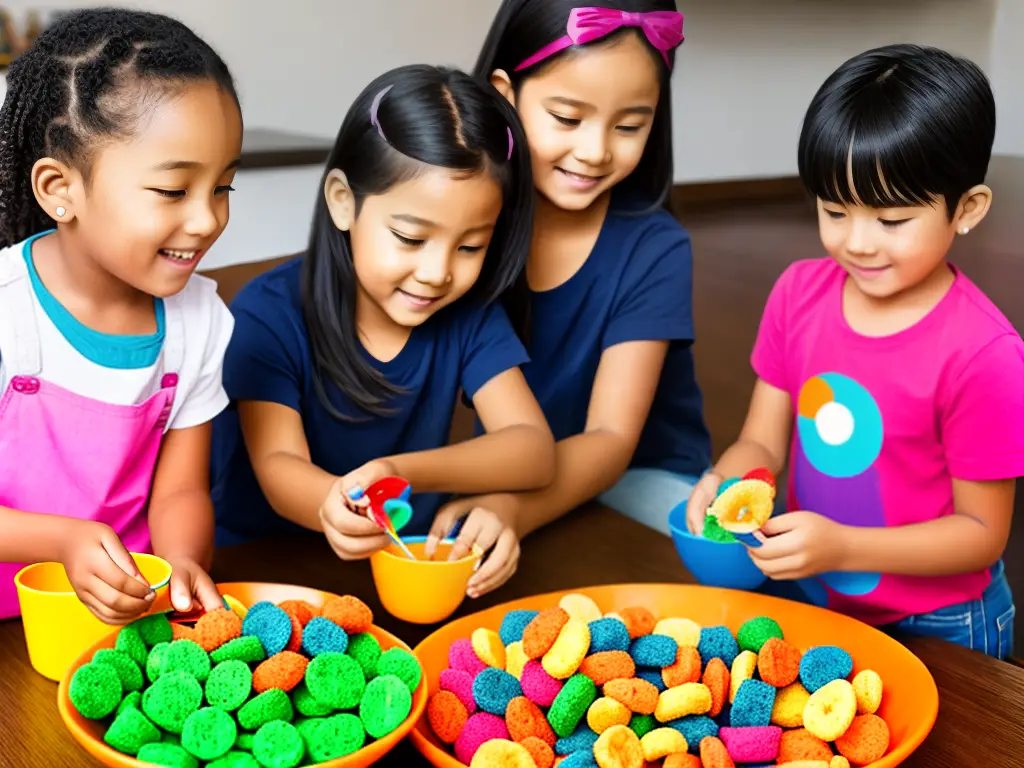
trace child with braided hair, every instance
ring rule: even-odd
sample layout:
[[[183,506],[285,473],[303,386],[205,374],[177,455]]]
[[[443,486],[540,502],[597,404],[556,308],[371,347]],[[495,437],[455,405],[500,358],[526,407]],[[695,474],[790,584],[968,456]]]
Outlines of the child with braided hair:
[[[149,609],[154,595],[127,552],[155,552],[172,565],[171,598],[178,610],[221,605],[207,570],[213,550],[213,518],[208,479],[211,421],[228,403],[221,381],[222,360],[234,323],[211,281],[193,272],[228,223],[228,195],[241,149],[242,121],[232,78],[222,59],[186,26],[162,15],[100,8],[65,14],[11,64],[0,120],[0,528],[0,620],[20,613],[13,578],[24,562],[61,561],[79,598],[101,621],[123,624]]]

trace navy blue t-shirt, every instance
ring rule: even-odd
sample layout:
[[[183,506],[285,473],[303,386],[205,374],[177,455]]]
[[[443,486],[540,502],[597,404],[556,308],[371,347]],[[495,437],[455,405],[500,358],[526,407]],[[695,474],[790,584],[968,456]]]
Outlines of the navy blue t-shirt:
[[[230,306],[236,322],[224,365],[224,385],[231,400],[271,401],[294,409],[301,415],[313,464],[339,477],[377,458],[445,446],[460,388],[469,398],[494,377],[529,360],[503,309],[497,305],[482,307],[465,300],[449,306],[412,331],[404,348],[394,359],[383,364],[364,352],[366,359],[404,392],[388,402],[394,415],[374,416],[355,422],[337,420],[324,408],[313,387],[311,349],[300,301],[301,259],[296,259],[256,278],[241,291]],[[218,545],[301,529],[275,514],[259,488],[243,442],[236,409],[231,406],[214,421],[212,492],[216,512]],[[426,534],[444,494],[416,494],[413,488],[414,517],[402,533]],[[358,414],[351,402],[332,384],[327,385],[330,401],[344,413]]]
[[[689,234],[666,210],[640,215],[612,205],[589,258],[568,281],[550,290],[531,293],[530,361],[522,369],[544,412],[557,442],[583,432],[601,354],[607,349],[623,342],[659,340],[671,342],[656,395],[632,462],[632,467],[654,467],[697,477],[710,466],[710,436],[704,420],[702,396],[695,377],[692,347],[694,336],[692,309],[692,255]]]

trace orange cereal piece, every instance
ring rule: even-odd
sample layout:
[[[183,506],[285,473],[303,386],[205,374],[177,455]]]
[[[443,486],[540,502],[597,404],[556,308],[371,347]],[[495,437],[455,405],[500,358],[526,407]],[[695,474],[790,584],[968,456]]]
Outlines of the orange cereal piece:
[[[666,756],[661,768],[703,768],[701,760],[698,756],[687,753],[677,753]]]
[[[709,717],[716,717],[721,714],[729,695],[731,678],[729,669],[722,659],[716,657],[709,661],[703,675],[701,682],[710,690],[712,698],[712,707],[709,713]]]
[[[602,768],[642,768],[645,764],[641,743],[639,738],[631,729],[624,725],[613,725],[601,734],[593,747],[593,756],[598,765]]]
[[[614,699],[626,706],[633,713],[643,715],[653,714],[657,706],[660,694],[657,688],[650,682],[637,678],[617,679],[610,681],[604,685],[603,692],[606,697]]]
[[[777,761],[779,763],[802,761],[822,761],[829,762],[833,755],[832,749],[827,743],[815,736],[805,729],[801,728],[794,730],[786,731],[782,733]]]
[[[607,651],[594,654],[585,658],[578,672],[592,679],[597,686],[602,686],[612,680],[633,678],[636,673],[636,666],[629,654],[623,651]]]
[[[530,737],[537,738],[554,749],[557,738],[543,711],[535,703],[525,696],[520,696],[511,700],[507,707],[505,717],[507,729],[512,740],[517,742],[521,742]]]
[[[729,754],[724,744],[719,738],[712,736],[707,736],[701,740],[699,747],[701,763],[704,768],[735,768],[735,763]]]
[[[662,679],[667,688],[672,688],[688,683],[700,682],[702,663],[700,654],[697,648],[693,646],[679,646],[676,661],[670,666],[662,669]]]
[[[531,620],[524,630],[522,640],[524,652],[529,659],[535,660],[543,657],[559,637],[562,629],[569,621],[569,614],[559,606],[541,612]]]
[[[291,620],[292,628],[292,632],[285,650],[299,653],[302,649],[302,642],[303,626],[297,616],[291,614],[287,614]]]
[[[647,608],[639,606],[635,606],[624,609],[620,613],[621,617],[627,628],[631,639],[652,634],[657,622],[656,618]]]
[[[854,718],[853,722],[847,731],[835,741],[835,745],[839,752],[852,763],[858,765],[866,765],[880,759],[888,750],[890,739],[890,732],[888,726],[884,720],[875,714],[864,714]]]
[[[800,760],[777,764],[776,768],[830,768],[830,764],[828,761],[820,760]]]
[[[208,654],[230,641],[240,637],[242,633],[242,620],[232,611],[228,609],[219,609],[202,615],[195,625],[195,640]]]
[[[172,640],[178,640],[187,639],[198,643],[196,632],[194,629],[186,625],[172,622],[171,624],[172,634]]]
[[[428,721],[433,731],[442,742],[449,745],[454,744],[468,719],[469,714],[465,706],[456,695],[446,690],[439,690],[429,700],[427,710]]]
[[[519,742],[530,754],[538,768],[553,768],[555,761],[555,754],[552,747],[542,740],[536,737],[528,737]]]
[[[309,662],[307,658],[297,653],[285,650],[259,664],[253,674],[252,685],[257,694],[275,688],[288,692],[295,688],[303,679]]]
[[[314,618],[320,615],[320,611],[308,602],[303,600],[290,599],[282,602],[277,605],[288,614],[297,619],[300,625],[304,627]]]
[[[364,602],[353,596],[347,595],[329,600],[323,607],[321,615],[325,618],[333,622],[346,631],[349,635],[367,632],[373,623],[373,615],[371,610]]]
[[[762,680],[776,688],[783,688],[798,680],[802,653],[796,647],[779,638],[773,637],[765,642],[760,651],[758,658],[758,671]]]

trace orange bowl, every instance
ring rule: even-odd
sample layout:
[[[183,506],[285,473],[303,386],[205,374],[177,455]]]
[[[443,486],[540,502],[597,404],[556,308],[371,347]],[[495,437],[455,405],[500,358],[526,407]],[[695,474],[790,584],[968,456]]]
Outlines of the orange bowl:
[[[58,690],[58,708],[63,721],[73,737],[91,755],[104,765],[113,768],[145,768],[149,765],[111,748],[103,741],[104,723],[83,718],[72,706],[69,696],[69,682],[77,669],[90,661],[97,650],[114,647],[117,635],[116,630],[92,646],[75,661],[60,682]],[[412,711],[398,728],[386,736],[345,757],[317,764],[318,768],[364,768],[378,761],[401,741],[421,717],[427,704],[426,682],[422,681],[413,696]],[[233,597],[247,607],[261,601],[277,603],[290,599],[304,600],[317,607],[338,595],[309,588],[282,584],[243,582],[217,584],[223,595]],[[395,647],[410,651],[409,646],[395,636],[374,625],[370,630],[384,650]]]
[[[421,662],[430,695],[438,690],[440,674],[447,668],[449,647],[456,639],[468,638],[479,626],[497,631],[506,612],[519,609],[541,610],[555,606],[565,594],[580,593],[591,597],[604,612],[617,611],[632,606],[645,606],[658,617],[686,617],[703,626],[725,625],[735,633],[747,619],[768,615],[780,623],[787,640],[802,650],[819,645],[837,645],[847,650],[854,659],[854,673],[867,668],[877,671],[886,687],[878,714],[886,720],[892,732],[889,753],[868,768],[892,768],[904,762],[930,733],[938,714],[938,691],[929,670],[908,649],[884,633],[854,619],[821,608],[753,593],[691,585],[649,584],[622,584],[554,592],[509,602],[453,621],[430,635],[414,649]],[[464,768],[464,764],[458,761],[433,734],[425,717],[410,732],[411,743],[437,768]]]

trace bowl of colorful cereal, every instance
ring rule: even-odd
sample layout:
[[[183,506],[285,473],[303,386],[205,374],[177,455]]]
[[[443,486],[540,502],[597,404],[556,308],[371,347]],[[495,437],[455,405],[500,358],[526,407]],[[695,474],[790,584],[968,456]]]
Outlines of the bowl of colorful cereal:
[[[282,584],[230,583],[218,585],[229,607],[192,618],[163,613],[147,616],[114,632],[85,652],[62,679],[58,693],[58,710],[74,738],[104,765],[125,768],[154,764],[187,768],[293,768],[316,765],[334,768],[355,768],[370,765],[392,749],[411,729],[426,707],[426,688],[420,663],[403,641],[374,625],[371,609],[357,598]]]
[[[625,584],[540,595],[500,605],[447,624],[415,647],[430,692],[426,715],[409,734],[414,746],[438,768],[552,768],[558,758],[560,768],[723,768],[751,764],[807,768],[892,767],[901,764],[928,736],[938,713],[938,692],[928,669],[908,649],[875,628],[825,609],[750,593],[691,585]]]

